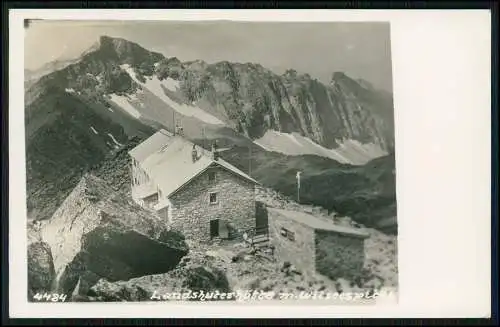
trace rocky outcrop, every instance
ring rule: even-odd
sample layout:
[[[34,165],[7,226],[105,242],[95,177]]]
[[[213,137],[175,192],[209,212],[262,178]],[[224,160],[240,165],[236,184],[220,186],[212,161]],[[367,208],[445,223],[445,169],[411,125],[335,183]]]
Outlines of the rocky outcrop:
[[[28,245],[28,295],[30,299],[37,293],[42,293],[50,291],[56,276],[53,261],[51,250],[48,244],[44,242],[36,241]]]
[[[183,266],[169,273],[142,277],[129,280],[129,281],[112,282],[102,279],[95,285],[91,289],[89,293],[92,297],[100,301],[206,301],[215,300],[213,297],[216,292],[222,293],[226,293],[230,291],[229,283],[224,272],[214,267],[208,266],[190,266]]]
[[[213,64],[185,64],[180,69],[177,61],[171,62],[164,60],[156,68],[156,72],[161,72],[161,78],[169,77],[180,81],[180,92],[189,102],[194,101],[202,108],[226,121],[230,126],[252,138],[260,138],[268,130],[290,133],[297,132],[328,148],[336,148],[343,139],[352,139],[364,143],[374,143],[389,151],[393,148],[393,131],[392,98],[383,97],[377,90],[364,87],[359,83],[342,73],[334,73],[330,85],[324,84],[306,74],[300,74],[291,70],[280,76],[257,64],[244,64],[224,62]],[[169,75],[169,71],[176,72]]]
[[[92,175],[86,175],[66,199],[48,222],[43,223],[40,233],[43,240],[49,246],[52,253],[54,269],[57,276],[53,288],[56,292],[70,294],[86,294],[90,287],[102,278],[112,281],[125,280],[147,275],[163,273],[174,269],[181,259],[188,251],[182,235],[167,231],[164,224],[153,212],[145,211],[122,194],[116,193],[102,180]]]

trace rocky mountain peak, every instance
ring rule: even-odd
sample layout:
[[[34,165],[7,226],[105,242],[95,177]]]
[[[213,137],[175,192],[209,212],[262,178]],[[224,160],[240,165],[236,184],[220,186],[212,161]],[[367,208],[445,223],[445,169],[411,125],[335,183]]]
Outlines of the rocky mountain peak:
[[[122,38],[106,36],[107,35],[103,35],[99,37],[98,45],[99,43],[99,48],[105,48],[109,47],[114,49],[115,50],[123,50],[135,48],[141,48],[143,51],[150,52],[137,44],[135,43]]]
[[[292,78],[296,78],[297,74],[298,74],[296,70],[292,69],[288,69],[288,71],[287,69],[283,75],[283,77],[287,78],[288,79]]]
[[[96,43],[88,50],[82,54],[82,57],[87,58],[99,59],[108,62],[115,62],[121,64],[129,64],[137,67],[143,63],[152,64],[164,58],[162,54],[150,51],[138,44],[122,38],[113,37],[102,35]]]
[[[361,86],[368,90],[374,91],[375,89],[373,85],[369,82],[361,78],[356,80]]]
[[[349,77],[343,72],[339,71],[332,73],[332,80],[338,81],[341,80],[346,79]]]
[[[347,84],[351,86],[354,86],[354,84],[358,84],[355,80],[346,75],[344,72],[339,71],[332,73],[331,84],[333,85],[340,84],[344,85]]]
[[[155,101],[159,104],[163,102],[170,110],[172,102],[199,103],[203,110],[235,131],[253,139],[262,139],[268,130],[290,133],[297,133],[328,149],[337,149],[345,139],[349,139],[365,144],[376,144],[385,150],[390,149],[393,143],[393,124],[391,96],[380,95],[377,91],[339,71],[332,74],[331,83],[323,83],[309,74],[289,69],[281,76],[257,63],[243,63],[223,61],[216,63],[208,63],[202,60],[182,62],[176,57],[168,58],[159,53],[149,51],[139,44],[120,38],[100,36],[97,49],[89,53],[77,64],[69,66],[57,79],[56,83],[98,99],[110,94],[127,95],[133,96],[135,91],[149,80],[158,79],[163,86],[149,90],[156,96]],[[153,118],[167,126],[171,124],[169,113],[159,118],[156,112]],[[139,106],[138,111],[148,110]],[[167,87],[169,95],[163,93]],[[130,65],[126,70],[122,65]]]
[[[340,89],[344,92],[358,94],[361,90],[361,92],[366,89],[360,82],[348,76],[343,72],[334,72],[332,75],[331,83],[330,84],[335,88],[337,88],[337,90],[341,90]]]
[[[114,42],[112,41],[119,38],[115,38],[105,35],[101,35],[99,38],[99,44],[102,45],[109,43],[110,43]]]
[[[193,61],[189,61],[184,63],[184,66],[188,67],[191,71],[200,71],[204,70],[209,66],[205,61],[201,60],[195,60]]]

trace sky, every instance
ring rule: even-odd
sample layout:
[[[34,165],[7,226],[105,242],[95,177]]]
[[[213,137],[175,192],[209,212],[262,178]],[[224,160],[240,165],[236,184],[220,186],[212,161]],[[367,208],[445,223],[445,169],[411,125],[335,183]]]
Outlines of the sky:
[[[333,72],[341,71],[353,78],[361,78],[367,80],[377,88],[392,92],[392,76],[390,36],[390,23],[376,22],[284,22],[176,21],[137,22],[123,21],[33,21],[25,31],[25,69],[36,69],[49,62],[58,59],[74,59],[96,42],[101,35],[124,38],[140,45],[149,50],[160,52],[168,57],[176,57],[183,61],[200,59],[210,63],[226,60],[233,62],[250,62],[257,63],[280,74],[289,69],[294,69],[301,73],[307,73],[325,83],[330,83]]]

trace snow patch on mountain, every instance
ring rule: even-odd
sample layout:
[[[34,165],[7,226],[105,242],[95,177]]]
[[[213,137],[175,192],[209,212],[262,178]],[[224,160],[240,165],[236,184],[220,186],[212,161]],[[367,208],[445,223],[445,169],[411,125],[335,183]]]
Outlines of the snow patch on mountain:
[[[99,134],[96,129],[92,126],[90,126],[90,128],[93,132],[94,134],[98,135]]]
[[[287,133],[284,133],[284,135],[290,138],[290,140],[298,146],[301,147],[303,147],[303,144],[300,143],[295,136],[295,135]]]
[[[146,83],[139,81],[130,65],[121,65],[120,67],[125,70],[136,83],[148,90],[159,98],[169,106],[182,115],[190,117],[194,117],[206,123],[217,125],[223,125],[224,123],[220,120],[197,106],[177,103],[165,94],[164,88],[170,90],[175,89],[176,91],[179,83],[174,80],[160,81],[156,76],[146,79]]]
[[[163,85],[168,89],[171,91],[177,91],[180,87],[180,82],[169,77],[167,79],[163,81]]]
[[[343,141],[338,149],[337,148],[338,152],[343,154],[349,157],[352,161],[357,162],[361,164],[365,163],[375,158],[387,155],[388,153],[381,149],[381,147],[373,143],[369,143],[363,144],[358,141],[349,139]]]
[[[110,94],[111,100],[113,102],[128,113],[129,114],[135,118],[140,118],[141,115],[139,111],[138,111],[130,104],[129,99],[128,97],[116,95],[117,94]]]
[[[258,145],[268,151],[272,151],[282,153],[288,155],[316,155],[332,159],[342,163],[356,165],[362,165],[373,159],[383,156],[388,154],[381,147],[373,143],[363,144],[355,140],[348,139],[338,142],[342,145],[335,149],[329,149],[318,144],[308,138],[296,133],[283,133],[269,129],[262,137],[254,141]]]
[[[301,135],[297,135],[296,138],[301,138],[302,142],[303,141],[309,144],[306,148],[312,150],[311,153],[306,154],[317,154],[325,157],[330,158],[342,163],[354,164],[354,160],[352,160],[352,157],[347,156],[339,151],[334,150],[326,148],[316,143],[310,139],[306,137],[302,137]]]

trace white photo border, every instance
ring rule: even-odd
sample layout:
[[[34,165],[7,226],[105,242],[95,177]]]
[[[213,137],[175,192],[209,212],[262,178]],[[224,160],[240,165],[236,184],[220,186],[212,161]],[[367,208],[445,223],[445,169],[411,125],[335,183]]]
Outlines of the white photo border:
[[[491,271],[491,159],[491,19],[489,10],[206,10],[14,9],[9,11],[9,215],[9,313],[11,318],[319,318],[395,318],[490,317]],[[206,303],[31,303],[27,301],[26,203],[25,199],[24,86],[23,78],[24,38],[23,20],[29,18],[83,20],[184,20],[293,21],[344,21],[354,22],[379,21],[390,22],[391,33],[393,88],[395,112],[396,163],[398,221],[399,299],[397,304],[361,306],[288,305],[282,303],[258,305]]]

